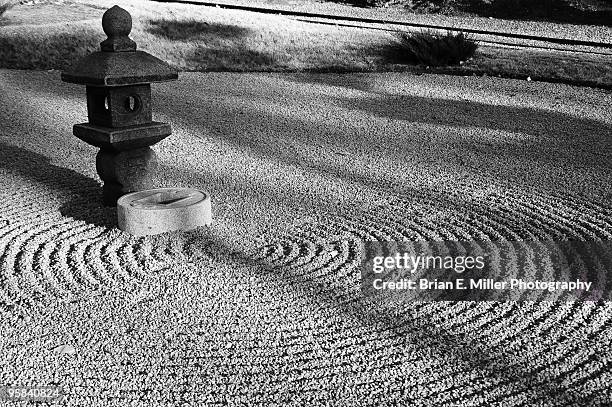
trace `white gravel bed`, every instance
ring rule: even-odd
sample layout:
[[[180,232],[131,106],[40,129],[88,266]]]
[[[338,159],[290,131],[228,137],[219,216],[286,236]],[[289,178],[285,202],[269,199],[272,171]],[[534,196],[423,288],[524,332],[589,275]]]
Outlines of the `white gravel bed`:
[[[158,186],[189,186],[212,194],[214,225],[209,229],[136,239],[114,228],[114,210],[99,208],[100,188],[94,165],[95,150],[71,135],[72,125],[86,120],[84,88],[60,82],[58,73],[0,70],[0,110],[4,113],[0,138],[0,385],[60,385],[67,394],[63,406],[303,405],[604,406],[612,404],[612,303],[409,303],[391,306],[364,299],[359,292],[358,241],[381,239],[612,239],[612,95],[606,91],[552,84],[486,78],[399,74],[350,75],[183,73],[178,82],[154,85],[154,117],[173,124],[174,135],[154,147],[160,159]]]

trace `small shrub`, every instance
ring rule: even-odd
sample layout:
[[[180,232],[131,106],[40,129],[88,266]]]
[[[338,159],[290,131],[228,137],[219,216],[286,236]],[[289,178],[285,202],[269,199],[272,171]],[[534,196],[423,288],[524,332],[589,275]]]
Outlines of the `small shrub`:
[[[454,34],[450,31],[445,34],[440,34],[434,31],[422,31],[415,33],[400,33],[399,36],[400,43],[397,48],[396,52],[403,53],[402,59],[415,63],[431,66],[440,66],[455,65],[472,57],[478,46],[475,40],[463,33]]]

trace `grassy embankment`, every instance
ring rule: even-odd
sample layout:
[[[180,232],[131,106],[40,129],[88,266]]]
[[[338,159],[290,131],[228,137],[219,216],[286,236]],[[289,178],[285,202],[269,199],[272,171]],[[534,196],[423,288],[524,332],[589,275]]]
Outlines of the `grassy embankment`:
[[[481,44],[474,57],[460,66],[439,68],[406,65],[397,51],[398,39],[394,32],[308,23],[282,16],[180,4],[166,4],[140,0],[120,1],[58,1],[18,5],[6,12],[0,25],[0,67],[23,69],[65,69],[78,58],[98,49],[99,42],[105,38],[99,22],[104,9],[117,3],[132,13],[134,20],[132,36],[140,48],[160,57],[179,69],[194,71],[328,71],[332,72],[412,70],[418,72],[449,72],[466,75],[475,74],[569,82],[608,87],[612,86],[612,57],[564,52],[492,47]]]

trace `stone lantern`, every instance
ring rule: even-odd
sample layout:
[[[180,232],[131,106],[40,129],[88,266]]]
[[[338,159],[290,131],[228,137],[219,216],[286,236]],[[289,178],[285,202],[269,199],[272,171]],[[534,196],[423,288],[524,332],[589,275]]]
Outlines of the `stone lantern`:
[[[115,206],[118,198],[127,193],[154,187],[151,183],[151,174],[156,164],[156,157],[150,146],[171,135],[171,125],[152,121],[151,91],[150,83],[178,79],[178,73],[163,61],[143,51],[136,51],[136,43],[129,38],[132,26],[131,14],[116,5],[106,11],[102,18],[102,27],[108,38],[101,43],[101,51],[91,54],[79,61],[70,69],[61,74],[62,81],[86,85],[88,122],[74,125],[73,134],[80,139],[99,148],[96,158],[96,170],[103,182],[103,203],[108,206]]]

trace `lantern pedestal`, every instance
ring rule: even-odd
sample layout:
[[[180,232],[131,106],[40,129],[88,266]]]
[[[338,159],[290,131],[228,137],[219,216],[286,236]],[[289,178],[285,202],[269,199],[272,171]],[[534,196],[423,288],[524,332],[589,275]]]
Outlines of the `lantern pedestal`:
[[[149,147],[145,147],[123,151],[107,150],[101,149],[96,156],[96,169],[98,174],[103,181],[103,203],[107,206],[115,206],[118,199],[125,194],[135,191],[139,191],[153,188],[152,175],[155,171],[157,167],[157,158],[155,152]]]
[[[171,126],[164,123],[152,122],[146,124],[116,128],[111,128],[93,125],[88,123],[78,124],[73,127],[73,134],[80,139],[101,149],[96,155],[96,169],[98,174],[103,182],[103,205],[108,206],[115,206],[118,198],[127,193],[148,189],[155,187],[151,180],[151,176],[157,167],[157,158],[155,152],[149,147],[171,135]]]

